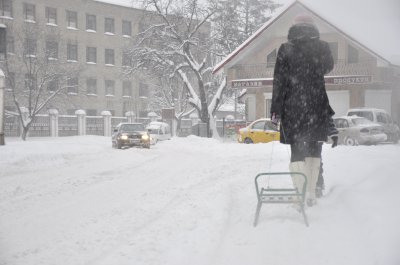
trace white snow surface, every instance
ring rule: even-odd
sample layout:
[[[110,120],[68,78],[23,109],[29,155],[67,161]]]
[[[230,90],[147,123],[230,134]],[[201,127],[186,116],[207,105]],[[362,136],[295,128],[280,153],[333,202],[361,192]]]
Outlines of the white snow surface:
[[[326,143],[323,150],[324,173],[326,185],[325,195],[316,206],[305,209],[311,226],[306,227],[300,214],[289,205],[263,205],[258,226],[252,226],[257,201],[253,177],[260,172],[288,171],[290,148],[278,143],[247,145],[197,137],[177,138],[159,143],[150,149],[130,148],[123,150],[112,149],[110,137],[92,136],[58,138],[31,138],[26,142],[6,137],[6,146],[0,146],[0,265],[7,265],[126,265],[130,264],[141,265],[263,265],[267,264],[282,265],[304,264],[315,265],[400,265],[400,210],[400,180],[399,175],[400,145],[359,146],[355,147],[341,146],[333,149]],[[284,186],[291,185],[291,180],[280,177],[267,179],[270,185]]]

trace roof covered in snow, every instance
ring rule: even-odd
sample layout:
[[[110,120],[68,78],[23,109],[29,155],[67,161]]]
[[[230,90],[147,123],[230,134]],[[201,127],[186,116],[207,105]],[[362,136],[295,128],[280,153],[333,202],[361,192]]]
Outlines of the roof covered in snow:
[[[320,20],[326,23],[329,28],[335,30],[360,47],[387,64],[400,65],[400,36],[399,32],[400,24],[400,1],[396,0],[371,0],[367,3],[362,0],[338,0],[334,1],[328,0],[299,0],[289,2],[257,31],[215,67],[214,72],[221,70],[225,65],[241,55],[246,48],[256,42],[257,38],[269,31],[276,33],[277,24],[282,23],[281,18],[288,13],[301,9],[311,13]],[[283,32],[286,36],[287,31]]]

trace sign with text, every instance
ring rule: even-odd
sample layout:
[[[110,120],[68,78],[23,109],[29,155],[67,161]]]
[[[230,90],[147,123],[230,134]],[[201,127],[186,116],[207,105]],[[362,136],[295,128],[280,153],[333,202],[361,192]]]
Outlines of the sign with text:
[[[271,78],[267,79],[263,79],[247,80],[249,79],[243,80],[233,80],[231,84],[231,87],[234,88],[245,88],[258,87],[272,85],[273,79]]]
[[[326,76],[325,78],[325,82],[326,84],[341,85],[360,84],[367,84],[372,82],[372,76],[367,76],[357,75],[355,76]]]
[[[352,76],[325,76],[325,84],[340,85],[364,84],[372,83],[372,76],[366,75],[356,75]],[[248,88],[268,86],[273,86],[273,78],[267,78],[265,79],[254,79],[232,80],[231,83],[231,88]]]

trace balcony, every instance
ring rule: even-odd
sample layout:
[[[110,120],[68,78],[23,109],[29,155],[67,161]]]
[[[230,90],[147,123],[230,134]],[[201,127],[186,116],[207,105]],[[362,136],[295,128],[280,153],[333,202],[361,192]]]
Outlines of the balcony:
[[[235,66],[230,69],[231,72],[233,69],[233,79],[244,79],[265,78],[269,78],[273,77],[274,68],[274,64],[240,64]],[[334,69],[327,75],[331,76],[354,75],[373,75],[376,67],[376,62],[371,60],[357,63],[347,63],[346,60],[338,60],[335,64]]]

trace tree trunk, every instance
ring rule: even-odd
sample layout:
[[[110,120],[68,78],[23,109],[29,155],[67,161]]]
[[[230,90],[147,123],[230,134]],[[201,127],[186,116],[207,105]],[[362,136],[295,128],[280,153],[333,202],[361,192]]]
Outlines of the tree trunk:
[[[26,139],[29,129],[29,127],[24,127],[21,135],[21,139],[24,141],[26,141]]]

